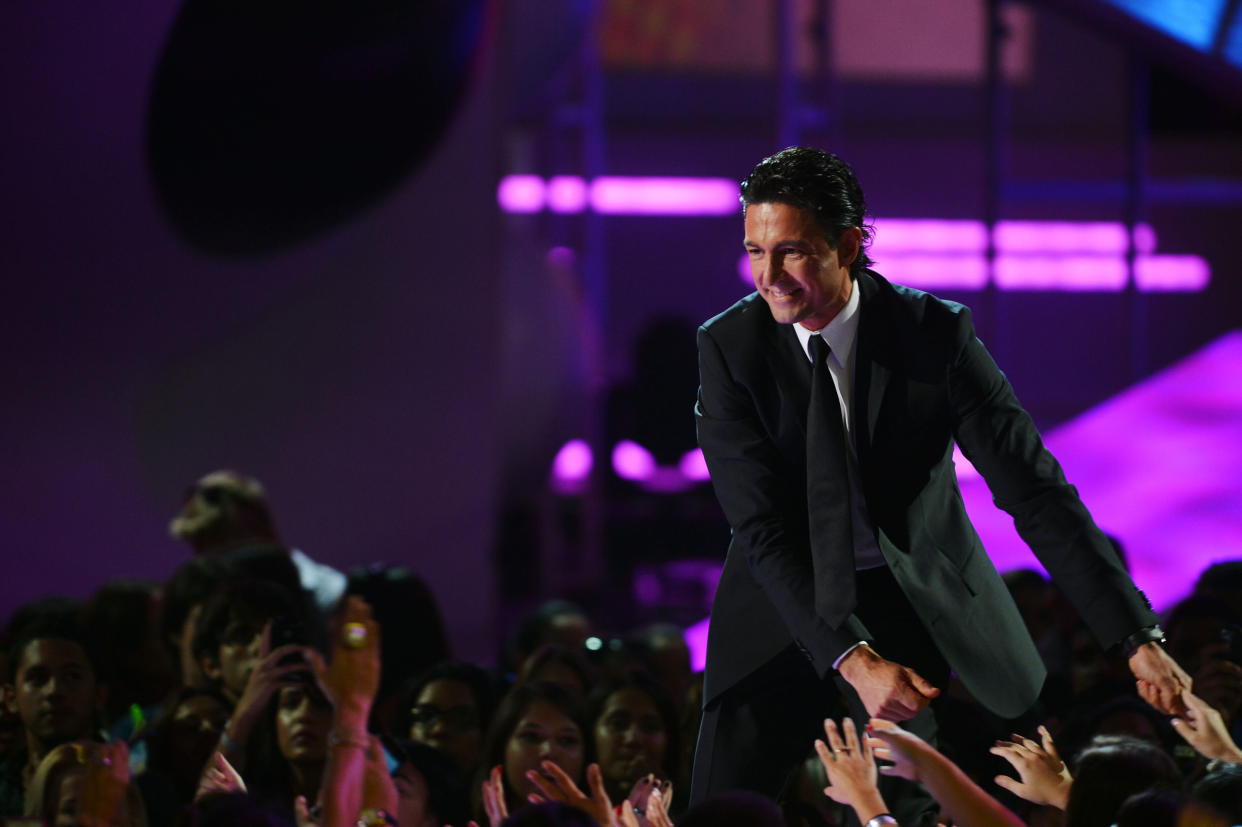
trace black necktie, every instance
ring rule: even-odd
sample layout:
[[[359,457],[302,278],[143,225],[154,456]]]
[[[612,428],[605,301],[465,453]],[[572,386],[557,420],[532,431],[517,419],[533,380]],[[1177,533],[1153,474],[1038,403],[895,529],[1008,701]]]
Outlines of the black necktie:
[[[808,410],[807,435],[807,490],[811,551],[814,575],[815,608],[818,614],[836,629],[849,615],[855,606],[855,565],[850,503],[850,490],[842,413],[836,390],[828,366],[830,348],[821,335],[811,335],[810,346],[813,361],[811,397]]]

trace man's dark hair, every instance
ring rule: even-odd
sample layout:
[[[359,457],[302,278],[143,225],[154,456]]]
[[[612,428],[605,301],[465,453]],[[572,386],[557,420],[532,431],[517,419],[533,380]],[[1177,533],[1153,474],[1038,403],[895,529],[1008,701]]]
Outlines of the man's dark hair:
[[[52,639],[69,641],[78,645],[82,650],[96,680],[101,681],[101,664],[99,655],[83,632],[80,614],[80,604],[76,602],[55,600],[37,604],[19,610],[10,626],[11,636],[7,653],[6,673],[3,677],[6,682],[15,683],[21,658],[29,644],[35,641]]]
[[[1071,788],[1065,814],[1065,827],[1090,827],[1116,823],[1116,815],[1122,804],[1132,795],[1152,789],[1175,790],[1180,789],[1181,775],[1171,756],[1151,743],[1128,736],[1102,735],[1097,737],[1077,756],[1073,770],[1074,783]]]
[[[1192,801],[1209,808],[1224,818],[1228,824],[1242,824],[1242,765],[1227,763],[1217,765],[1193,786],[1190,796]]]
[[[874,263],[865,251],[871,240],[873,229],[866,221],[866,205],[862,189],[851,167],[836,155],[818,149],[797,146],[787,148],[760,161],[740,185],[743,215],[752,203],[781,203],[806,211],[812,216],[831,247],[835,249],[842,234],[854,226],[862,231],[862,242],[850,269],[852,279]]]
[[[288,641],[272,639],[272,649],[287,642],[300,642],[306,626],[300,603],[284,589],[274,583],[255,580],[229,582],[210,596],[202,609],[195,628],[192,647],[194,659],[199,660],[205,655],[216,659],[227,632],[235,624],[246,627],[249,632],[257,633],[269,621],[279,619],[298,634],[298,640]]]
[[[194,607],[206,601],[212,593],[223,586],[234,573],[232,567],[219,554],[191,558],[176,570],[164,586],[161,616],[161,639],[174,657],[177,653],[177,645],[184,625]]]

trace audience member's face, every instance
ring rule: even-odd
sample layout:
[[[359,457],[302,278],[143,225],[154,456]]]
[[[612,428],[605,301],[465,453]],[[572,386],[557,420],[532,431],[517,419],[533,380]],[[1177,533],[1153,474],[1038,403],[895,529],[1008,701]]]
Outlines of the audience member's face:
[[[594,735],[599,764],[604,778],[619,784],[629,784],[649,772],[658,772],[664,764],[667,745],[667,735],[658,708],[648,694],[636,688],[624,688],[614,693],[608,698],[598,719],[594,725]]]
[[[16,712],[41,751],[45,751],[65,742],[90,736],[99,697],[93,670],[81,646],[69,640],[51,638],[35,640],[27,645],[19,660],[13,689],[11,711]]]
[[[212,754],[227,723],[230,713],[229,709],[216,698],[209,695],[197,695],[182,701],[173,712],[170,735],[170,754],[176,763],[175,772],[185,780],[193,783]]]
[[[325,759],[327,750],[327,738],[332,722],[332,708],[319,692],[309,687],[283,687],[278,695],[277,712],[277,739],[280,752],[290,763],[312,763],[321,762]]]
[[[412,710],[412,722],[409,735],[412,740],[426,744],[448,755],[468,777],[477,765],[482,732],[478,709],[472,692],[467,684],[454,680],[442,679],[432,681],[423,688],[415,700]]]
[[[516,799],[525,801],[529,795],[538,791],[526,777],[526,772],[531,770],[542,772],[540,765],[545,760],[553,761],[575,781],[580,779],[583,767],[584,755],[583,735],[576,723],[554,705],[545,701],[536,701],[521,718],[506,743],[504,762],[506,780]]]
[[[211,684],[202,671],[202,667],[193,655],[193,639],[196,626],[203,607],[201,602],[191,607],[183,624],[179,638],[177,642],[179,654],[180,671],[183,686],[200,689],[206,688]]]
[[[424,776],[409,762],[402,764],[392,776],[398,795],[398,803],[397,822],[401,825],[410,825],[410,827],[435,827],[439,822],[428,810],[428,789]]]
[[[226,695],[236,701],[243,693],[251,671],[260,659],[262,635],[262,627],[257,627],[252,623],[231,620],[222,636],[218,652],[218,664],[221,687]]]

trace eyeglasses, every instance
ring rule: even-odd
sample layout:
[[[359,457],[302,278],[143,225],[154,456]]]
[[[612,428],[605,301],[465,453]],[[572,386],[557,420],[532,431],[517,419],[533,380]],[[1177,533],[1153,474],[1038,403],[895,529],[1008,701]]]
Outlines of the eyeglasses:
[[[480,724],[477,710],[473,707],[462,705],[444,709],[428,704],[420,704],[411,709],[411,725],[423,728],[432,728],[438,720],[449,730],[460,732],[478,728]]]

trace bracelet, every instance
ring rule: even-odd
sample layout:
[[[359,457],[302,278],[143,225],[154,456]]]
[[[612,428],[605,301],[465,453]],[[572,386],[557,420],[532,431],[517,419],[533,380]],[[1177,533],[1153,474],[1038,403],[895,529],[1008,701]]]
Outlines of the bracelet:
[[[370,745],[370,736],[365,730],[349,729],[337,727],[330,730],[328,741],[330,747],[343,746],[367,749]]]
[[[360,813],[356,823],[358,827],[398,827],[398,822],[392,815],[383,809],[371,808]]]
[[[884,825],[889,825],[896,827],[898,824],[897,820],[889,813],[882,813],[872,818],[867,821],[865,827],[884,827]]]

